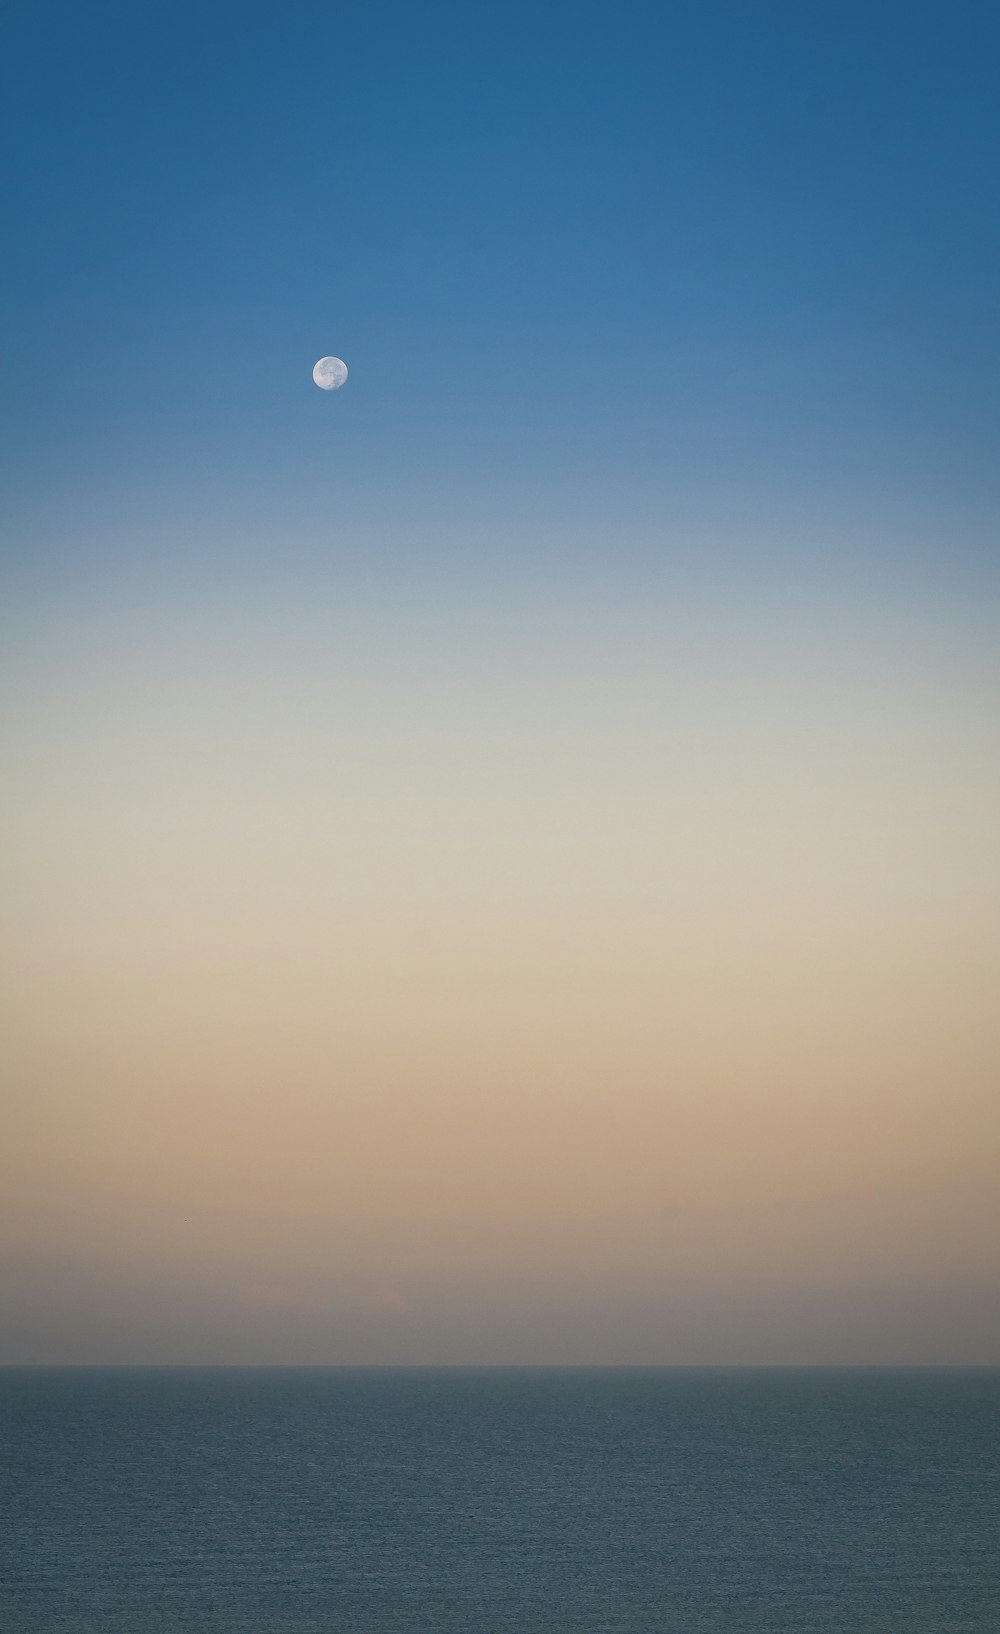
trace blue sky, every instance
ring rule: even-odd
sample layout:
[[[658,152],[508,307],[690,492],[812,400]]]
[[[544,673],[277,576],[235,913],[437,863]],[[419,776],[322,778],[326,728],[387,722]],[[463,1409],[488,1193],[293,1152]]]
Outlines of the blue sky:
[[[998,1361],[997,1283],[998,666],[1000,19],[991,4],[393,5],[13,2],[4,28],[0,98],[10,164],[2,295],[9,343],[0,407],[8,804],[0,844],[11,904],[11,1111],[0,1156],[0,1361]],[[310,370],[328,352],[350,365],[343,391],[318,392]]]
[[[37,550],[44,523],[109,526],[116,506],[144,512],[219,493],[249,518],[331,492],[367,513],[395,495],[407,508],[464,495],[574,514],[607,505],[624,537],[656,508],[752,514],[778,531],[834,515],[851,527],[948,531],[947,552],[979,557],[990,532],[1000,386],[996,280],[1000,227],[995,11],[987,5],[495,7],[294,5],[78,7],[20,5],[7,29],[5,116],[14,156],[5,300],[12,343],[3,414],[17,536]],[[315,356],[339,352],[352,366],[349,390],[326,401],[308,383]]]

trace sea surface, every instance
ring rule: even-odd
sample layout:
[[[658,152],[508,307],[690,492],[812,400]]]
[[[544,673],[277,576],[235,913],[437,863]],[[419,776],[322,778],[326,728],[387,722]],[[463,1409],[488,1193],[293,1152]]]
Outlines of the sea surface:
[[[4,1370],[0,1371],[0,1629],[3,1634],[997,1634],[1000,1629],[1000,1371],[634,1370]]]

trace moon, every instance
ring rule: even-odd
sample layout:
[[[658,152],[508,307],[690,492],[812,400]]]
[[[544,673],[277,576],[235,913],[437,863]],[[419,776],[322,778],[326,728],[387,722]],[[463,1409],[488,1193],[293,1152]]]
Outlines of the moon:
[[[347,379],[348,369],[344,361],[335,356],[326,356],[319,359],[315,364],[312,371],[312,377],[316,386],[325,391],[339,389]]]

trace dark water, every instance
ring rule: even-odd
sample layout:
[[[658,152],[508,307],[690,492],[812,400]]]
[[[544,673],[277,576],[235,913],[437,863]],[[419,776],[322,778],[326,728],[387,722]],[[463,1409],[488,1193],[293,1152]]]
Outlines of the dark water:
[[[506,1371],[14,1371],[0,1372],[0,1629],[7,1634],[516,1634],[994,1634],[1000,1629],[1000,1372]]]

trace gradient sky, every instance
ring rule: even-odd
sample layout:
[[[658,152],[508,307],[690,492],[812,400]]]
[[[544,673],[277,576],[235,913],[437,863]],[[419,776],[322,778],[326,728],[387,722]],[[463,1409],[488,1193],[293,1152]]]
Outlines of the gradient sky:
[[[1000,22],[992,4],[387,5],[14,3],[5,26],[1,96],[8,151],[3,523],[8,1062],[0,1156],[0,1362],[1000,1362],[998,431],[1000,427]],[[329,351],[351,366],[342,392],[318,393],[309,371]]]

